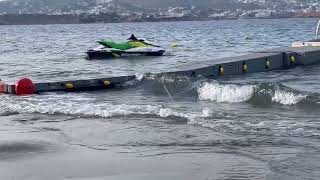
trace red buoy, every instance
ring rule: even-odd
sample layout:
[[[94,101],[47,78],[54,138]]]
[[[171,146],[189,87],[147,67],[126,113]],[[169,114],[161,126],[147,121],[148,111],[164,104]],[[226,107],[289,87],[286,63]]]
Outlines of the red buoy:
[[[16,82],[15,87],[15,91],[16,95],[30,95],[34,94],[35,90],[35,86],[33,82],[29,79],[27,78],[23,78]]]

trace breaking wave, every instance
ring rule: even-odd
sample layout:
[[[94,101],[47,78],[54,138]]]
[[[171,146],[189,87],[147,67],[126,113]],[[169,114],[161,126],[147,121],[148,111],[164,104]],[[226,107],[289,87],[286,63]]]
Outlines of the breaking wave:
[[[228,103],[240,103],[245,102],[257,104],[270,104],[295,105],[307,101],[314,101],[318,96],[310,98],[309,97],[314,95],[311,93],[307,93],[303,92],[290,88],[278,83],[256,83],[246,84],[226,83],[222,83],[215,81],[210,81],[209,83],[207,79],[199,79],[196,81],[183,77],[167,77],[162,79],[159,77],[148,77],[148,80],[143,82],[142,85],[144,89],[147,89],[155,95],[164,95],[168,94],[164,90],[164,85],[168,88],[170,93],[175,97],[173,98],[184,100],[193,97],[199,101],[211,101],[221,103],[223,102]]]
[[[294,105],[299,103],[307,99],[308,94],[302,92],[296,91],[287,87],[281,85],[267,84],[248,85],[234,84],[221,84],[217,82],[212,82],[210,83],[206,82],[198,88],[198,100],[201,101],[229,102],[230,103],[248,102],[259,103],[278,103],[284,105]]]
[[[281,104],[288,105],[292,105],[296,104],[305,99],[306,99],[307,95],[299,94],[295,94],[292,92],[283,91],[279,90],[276,90],[272,98],[273,103],[274,102],[277,102]]]
[[[245,102],[247,101],[253,96],[254,92],[254,86],[250,85],[245,85],[241,86],[235,85],[224,85],[216,83],[206,83],[198,89],[199,96],[199,100],[207,100],[219,102]]]
[[[247,113],[251,109],[240,110],[235,112],[231,111],[223,111],[223,108],[232,106],[232,103],[265,104],[269,105],[278,104],[285,106],[299,104],[304,107],[305,104],[313,106],[316,105],[319,99],[317,94],[309,94],[286,87],[279,84],[226,84],[215,82],[197,82],[198,87],[191,86],[186,95],[188,95],[190,90],[198,92],[197,96],[199,101],[206,101],[210,102],[204,106],[195,104],[195,101],[185,101],[182,107],[178,104],[172,106],[165,103],[161,104],[149,101],[132,104],[125,102],[120,105],[119,98],[116,101],[110,100],[108,93],[107,100],[103,100],[103,94],[95,94],[77,93],[73,94],[69,93],[37,95],[28,97],[24,97],[5,95],[0,96],[0,116],[9,116],[19,114],[29,114],[34,113],[38,114],[61,115],[69,115],[78,118],[111,118],[137,116],[143,118],[155,117],[166,118],[170,120],[182,119],[182,122],[212,129],[216,131],[238,133],[268,134],[271,128],[273,133],[277,133],[284,125],[288,131],[281,131],[280,135],[291,133],[298,136],[302,133],[307,136],[313,136],[318,135],[311,131],[310,132],[302,130],[313,126],[312,122],[303,125],[291,124],[289,115],[287,118],[285,113],[279,120],[279,117],[270,117],[270,113],[266,119],[264,114],[255,114],[252,119],[251,115]],[[177,90],[175,86],[170,90]]]
[[[188,121],[194,118],[199,117],[205,117],[210,115],[205,109],[203,112],[197,113],[189,112],[187,113],[162,105],[132,104],[133,105],[123,104],[114,104],[110,102],[93,102],[92,99],[83,97],[84,98],[75,95],[74,99],[70,100],[65,97],[59,97],[58,96],[56,100],[50,96],[45,98],[45,97],[38,100],[39,96],[34,97],[30,97],[19,99],[21,97],[13,97],[6,95],[1,97],[0,103],[0,107],[2,107],[0,111],[0,116],[7,116],[19,114],[30,114],[34,113],[56,115],[68,115],[87,118],[90,117],[96,117],[109,118],[123,116],[139,115],[143,115],[156,116],[164,118],[169,117],[176,117],[185,119]]]
[[[62,93],[58,94],[35,95],[31,97],[19,97],[4,95],[0,96],[0,116],[8,116],[23,113],[58,114],[70,115],[84,117],[97,117],[110,118],[116,116],[143,115],[148,115],[162,117],[177,117],[189,120],[201,117],[210,117],[210,110],[204,109],[199,111],[200,106],[185,111],[178,108],[172,108],[164,104],[144,102],[131,104],[126,102],[121,103],[117,100],[110,100],[108,97],[106,100],[96,101],[101,95],[91,95],[79,93],[77,94]],[[289,88],[280,84],[271,84],[267,83],[253,84],[225,84],[214,81],[193,81],[182,79],[175,83],[176,79],[166,79],[166,81],[157,82],[150,80],[153,83],[147,82],[141,83],[142,89],[149,89],[149,91],[153,91],[152,96],[165,96],[165,91],[162,86],[162,83],[166,83],[166,86],[178,102],[179,103],[180,98],[185,103],[199,101],[204,101],[220,103],[244,103],[264,105],[268,105],[277,104],[286,105],[307,104],[318,105],[318,96],[313,94],[309,94]],[[150,95],[149,92],[139,91],[143,94],[138,94],[138,96]],[[162,93],[157,93],[160,89]]]

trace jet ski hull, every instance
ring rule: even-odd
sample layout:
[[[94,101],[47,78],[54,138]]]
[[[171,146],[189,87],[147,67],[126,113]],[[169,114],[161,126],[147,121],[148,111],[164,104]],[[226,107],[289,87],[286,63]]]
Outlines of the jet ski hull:
[[[104,59],[122,57],[129,57],[146,56],[161,56],[164,54],[165,50],[151,51],[145,51],[147,52],[139,51],[117,51],[99,50],[90,50],[86,52],[88,59]]]

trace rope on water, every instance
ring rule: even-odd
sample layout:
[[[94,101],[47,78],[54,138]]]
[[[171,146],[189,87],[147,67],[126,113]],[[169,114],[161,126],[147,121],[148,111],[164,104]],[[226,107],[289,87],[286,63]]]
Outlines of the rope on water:
[[[175,102],[169,91],[166,86],[164,82],[164,77],[160,78],[162,79],[162,83],[165,90],[168,95],[174,104],[175,104]]]

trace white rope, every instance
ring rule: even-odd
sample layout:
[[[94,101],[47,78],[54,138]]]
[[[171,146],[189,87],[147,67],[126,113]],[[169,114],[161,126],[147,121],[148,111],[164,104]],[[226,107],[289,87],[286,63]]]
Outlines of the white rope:
[[[164,87],[164,88],[166,91],[168,95],[171,99],[174,104],[175,104],[175,102],[169,91],[166,86],[164,82],[164,77],[162,77],[162,83]]]

